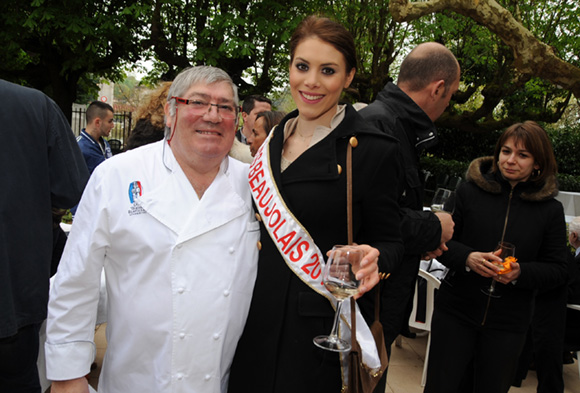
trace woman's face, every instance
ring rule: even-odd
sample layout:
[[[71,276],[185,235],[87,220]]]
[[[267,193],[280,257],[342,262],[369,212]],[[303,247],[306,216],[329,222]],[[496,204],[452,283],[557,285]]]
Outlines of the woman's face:
[[[336,112],[336,107],[343,89],[349,86],[354,76],[355,69],[346,72],[346,63],[343,55],[331,45],[314,36],[305,39],[297,45],[290,67],[290,86],[293,99],[300,113],[300,116],[306,120],[319,122],[320,125],[330,126],[330,121]]]
[[[535,161],[534,157],[526,149],[521,143],[515,144],[514,141],[514,137],[507,139],[500,151],[498,162],[499,169],[504,178],[509,181],[512,186],[514,186],[518,183],[527,181],[534,169],[539,169],[539,165]]]
[[[248,142],[250,149],[250,151],[253,158],[260,147],[263,143],[267,136],[267,132],[265,129],[264,118],[260,117],[254,122],[254,126],[251,133],[250,137],[248,138]]]

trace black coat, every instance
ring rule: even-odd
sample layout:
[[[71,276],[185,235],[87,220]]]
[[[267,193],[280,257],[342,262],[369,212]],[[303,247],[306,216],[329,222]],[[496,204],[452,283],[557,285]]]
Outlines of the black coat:
[[[419,157],[423,149],[433,146],[437,143],[436,129],[432,121],[415,102],[394,84],[388,83],[380,93],[376,101],[360,111],[361,116],[386,134],[394,136],[401,142],[401,159],[399,163],[402,167],[403,175],[399,184],[392,183],[391,179],[385,177],[384,181],[394,187],[399,186],[398,196],[401,218],[401,234],[403,239],[405,250],[401,265],[394,267],[390,276],[384,286],[381,303],[381,316],[387,345],[393,342],[408,320],[408,306],[414,290],[414,285],[418,272],[421,255],[438,247],[441,239],[441,225],[437,217],[429,211],[423,211],[424,177],[420,174]]]
[[[455,228],[453,239],[448,244],[449,249],[439,260],[451,269],[436,297],[436,311],[440,309],[472,326],[481,326],[484,319],[487,327],[525,333],[531,320],[535,290],[553,287],[564,284],[567,274],[566,229],[562,204],[553,198],[558,193],[555,177],[548,178],[544,184],[538,186],[530,181],[515,185],[510,201],[511,185],[498,174],[490,173],[493,157],[485,157],[472,161],[467,174],[467,181],[458,188],[454,214]],[[491,298],[488,307],[488,297],[481,292],[481,288],[489,285],[492,279],[483,277],[472,271],[466,271],[465,262],[469,254],[474,251],[493,251],[501,239],[509,203],[510,207],[504,240],[515,245],[515,255],[521,267],[521,274],[514,284],[495,283],[500,298]]]
[[[344,120],[324,139],[308,149],[281,174],[280,169],[284,137],[283,132],[286,121],[298,115],[297,110],[289,114],[274,131],[269,147],[273,177],[289,209],[308,231],[324,255],[333,245],[347,243],[346,190],[346,149],[350,137],[356,134],[359,144],[353,151],[353,193],[354,239],[356,243],[372,245],[381,251],[380,266],[384,272],[389,263],[396,264],[403,251],[399,230],[398,206],[394,186],[399,178],[397,162],[398,148],[394,139],[369,126],[352,107],[348,104]],[[288,268],[262,224],[261,249],[258,266],[258,274],[246,327],[238,345],[231,370],[229,392],[339,392],[341,385],[339,354],[317,348],[312,341],[315,336],[331,333],[334,311],[330,303],[307,286]],[[357,301],[367,316],[372,304],[372,292]]]
[[[569,273],[568,286],[567,297],[568,303],[576,304],[580,304],[580,254],[574,256],[570,256],[569,261]]]
[[[52,208],[67,209],[75,205],[79,200],[89,175],[86,164],[67,120],[54,102],[41,92],[0,80],[0,133],[2,137],[0,148],[0,182],[2,189],[0,198],[0,338],[15,335],[20,327],[43,322],[46,317],[50,274],[53,251],[53,221]]]

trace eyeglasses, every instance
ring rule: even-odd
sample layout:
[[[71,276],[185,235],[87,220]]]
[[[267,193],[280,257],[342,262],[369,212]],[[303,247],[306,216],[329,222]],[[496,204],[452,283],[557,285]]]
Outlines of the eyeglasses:
[[[204,115],[210,111],[212,106],[215,106],[219,115],[223,119],[234,119],[237,115],[237,111],[235,106],[226,104],[215,104],[204,101],[199,99],[191,100],[186,99],[174,96],[169,99],[174,99],[178,103],[184,104],[189,106],[195,114],[200,115]]]

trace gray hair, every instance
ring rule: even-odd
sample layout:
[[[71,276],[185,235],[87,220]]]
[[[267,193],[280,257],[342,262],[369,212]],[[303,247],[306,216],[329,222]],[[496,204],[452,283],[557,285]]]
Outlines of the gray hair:
[[[577,216],[572,219],[568,226],[568,230],[569,234],[573,233],[574,232],[578,234],[580,237],[580,216]]]
[[[224,71],[222,69],[210,66],[195,66],[183,70],[177,75],[170,88],[167,97],[167,101],[169,104],[169,112],[171,116],[174,116],[176,111],[176,101],[170,98],[174,96],[181,97],[192,86],[199,83],[212,84],[220,82],[225,82],[229,84],[232,89],[235,108],[239,108],[238,89],[229,75]],[[171,132],[170,128],[166,126],[165,129],[165,136],[166,140],[170,136]]]

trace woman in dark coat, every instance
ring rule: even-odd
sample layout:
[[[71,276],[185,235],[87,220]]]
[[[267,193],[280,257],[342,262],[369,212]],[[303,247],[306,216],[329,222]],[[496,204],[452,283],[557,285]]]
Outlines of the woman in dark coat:
[[[342,26],[325,18],[309,17],[300,24],[291,41],[290,88],[298,109],[284,118],[261,147],[250,170],[250,183],[257,206],[264,202],[264,196],[256,198],[261,189],[257,162],[268,153],[273,182],[263,192],[276,188],[291,214],[311,236],[323,255],[336,244],[347,244],[346,187],[346,158],[348,141],[353,140],[353,193],[354,243],[371,245],[380,251],[379,270],[389,272],[389,263],[394,263],[401,257],[403,249],[400,237],[396,187],[399,176],[397,161],[398,150],[396,140],[369,126],[351,105],[338,105],[340,94],[352,81],[356,61],[353,38]],[[312,341],[315,336],[329,334],[332,327],[334,310],[329,300],[316,291],[291,269],[291,263],[282,258],[280,234],[267,232],[266,227],[273,219],[266,208],[262,218],[261,249],[256,283],[246,327],[238,346],[231,370],[228,392],[339,392],[342,386],[340,354],[318,348]],[[357,300],[364,316],[369,316],[374,296],[371,292]]]
[[[430,354],[425,393],[442,392],[447,393],[472,391],[485,393],[508,392],[532,316],[534,294],[537,289],[555,286],[564,282],[566,274],[566,230],[562,205],[553,198],[558,192],[555,176],[557,169],[550,141],[545,131],[534,122],[529,121],[510,126],[498,140],[493,157],[483,157],[472,162],[467,172],[467,182],[459,186],[454,214],[455,230],[449,249],[439,260],[452,270],[442,284],[436,299],[432,325]],[[514,244],[517,261],[511,263],[511,272],[499,275],[499,268],[490,262],[501,260],[493,251],[501,240]],[[489,287],[492,280],[496,281],[494,296],[486,294],[481,290]],[[463,379],[470,381],[468,389],[459,386]]]

